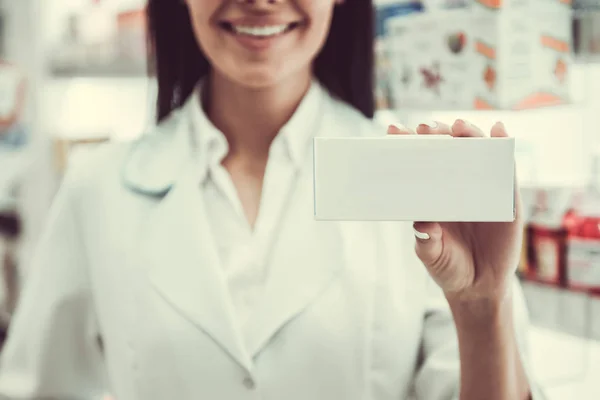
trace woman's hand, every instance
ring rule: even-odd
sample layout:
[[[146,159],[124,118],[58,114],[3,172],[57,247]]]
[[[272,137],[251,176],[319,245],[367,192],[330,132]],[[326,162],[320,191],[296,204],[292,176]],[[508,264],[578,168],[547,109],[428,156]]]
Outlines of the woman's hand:
[[[448,300],[457,330],[460,354],[461,376],[461,399],[529,399],[531,391],[519,353],[515,334],[511,291],[513,276],[516,269],[520,253],[522,236],[521,206],[518,197],[518,189],[515,187],[516,219],[512,223],[472,223],[464,222],[444,223],[418,222],[414,223],[417,254],[433,278],[443,290]],[[449,134],[456,137],[484,137],[482,130],[458,119],[451,127],[444,124],[418,125],[417,134]],[[500,122],[491,129],[491,137],[507,137],[506,130]],[[391,126],[387,134],[415,134],[409,129]]]
[[[522,231],[521,211],[517,188],[515,188],[516,218],[514,222],[506,223],[482,223],[460,222],[445,223],[427,222],[415,222],[416,250],[418,256],[427,268],[432,277],[443,290],[449,301],[461,303],[477,300],[502,300],[509,295],[512,278],[516,270],[521,249]],[[429,125],[422,124],[417,127],[417,134],[447,134],[457,137],[484,137],[484,133],[478,128],[465,121],[458,120],[451,126],[439,122]],[[498,123],[491,128],[491,137],[508,137],[507,133],[502,123]],[[404,127],[390,126],[387,134],[416,134]]]

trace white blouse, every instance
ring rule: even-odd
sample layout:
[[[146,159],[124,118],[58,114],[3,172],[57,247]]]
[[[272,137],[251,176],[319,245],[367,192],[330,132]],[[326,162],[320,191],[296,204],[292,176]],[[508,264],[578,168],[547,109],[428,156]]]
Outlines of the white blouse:
[[[298,151],[297,179],[287,195],[272,188],[279,182],[293,182],[275,160],[268,173],[283,175],[269,177],[260,222],[254,235],[244,231],[239,208],[227,180],[213,177],[218,156],[211,162],[197,131],[199,114],[194,95],[185,106],[134,144],[109,145],[89,155],[83,164],[72,168],[54,204],[52,215],[34,261],[8,341],[0,360],[0,399],[95,399],[109,391],[119,400],[209,399],[264,400],[397,400],[412,397],[423,400],[440,400],[458,397],[459,357],[455,328],[446,301],[414,254],[414,239],[410,223],[320,222],[313,219],[313,195],[310,139],[304,151]],[[311,119],[301,118],[309,135],[338,136],[384,135],[385,131],[314,83],[311,91],[318,98],[319,129],[311,129]],[[527,316],[518,284],[515,291],[515,324],[526,370],[530,373],[526,347]],[[290,126],[289,141],[305,141],[295,123]],[[233,253],[251,248],[241,260]],[[293,153],[299,146],[282,146]],[[231,247],[226,246],[228,234],[232,236]]]

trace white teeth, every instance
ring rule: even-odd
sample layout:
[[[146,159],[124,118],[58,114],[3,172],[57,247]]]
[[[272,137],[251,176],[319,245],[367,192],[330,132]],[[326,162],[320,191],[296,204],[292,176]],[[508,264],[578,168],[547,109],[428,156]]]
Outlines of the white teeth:
[[[233,26],[234,31],[239,34],[241,34],[259,37],[266,37],[276,35],[283,33],[287,29],[289,25],[279,25],[275,26],[264,26],[260,27],[242,26]]]

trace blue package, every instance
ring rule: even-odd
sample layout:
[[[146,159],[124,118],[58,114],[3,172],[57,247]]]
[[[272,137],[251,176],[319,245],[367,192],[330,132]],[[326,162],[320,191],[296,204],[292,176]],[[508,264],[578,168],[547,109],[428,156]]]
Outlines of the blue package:
[[[375,18],[376,38],[383,38],[386,34],[385,28],[387,19],[402,15],[406,15],[417,12],[424,12],[425,10],[423,4],[419,1],[400,1],[395,3],[377,6],[375,12]]]

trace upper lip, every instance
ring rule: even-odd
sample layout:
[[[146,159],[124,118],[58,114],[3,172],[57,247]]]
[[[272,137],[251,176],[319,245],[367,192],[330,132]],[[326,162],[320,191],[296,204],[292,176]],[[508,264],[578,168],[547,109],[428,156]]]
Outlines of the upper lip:
[[[289,25],[300,21],[289,20],[285,20],[279,17],[259,16],[253,17],[249,16],[239,18],[222,20],[222,22],[236,26],[257,27]]]

